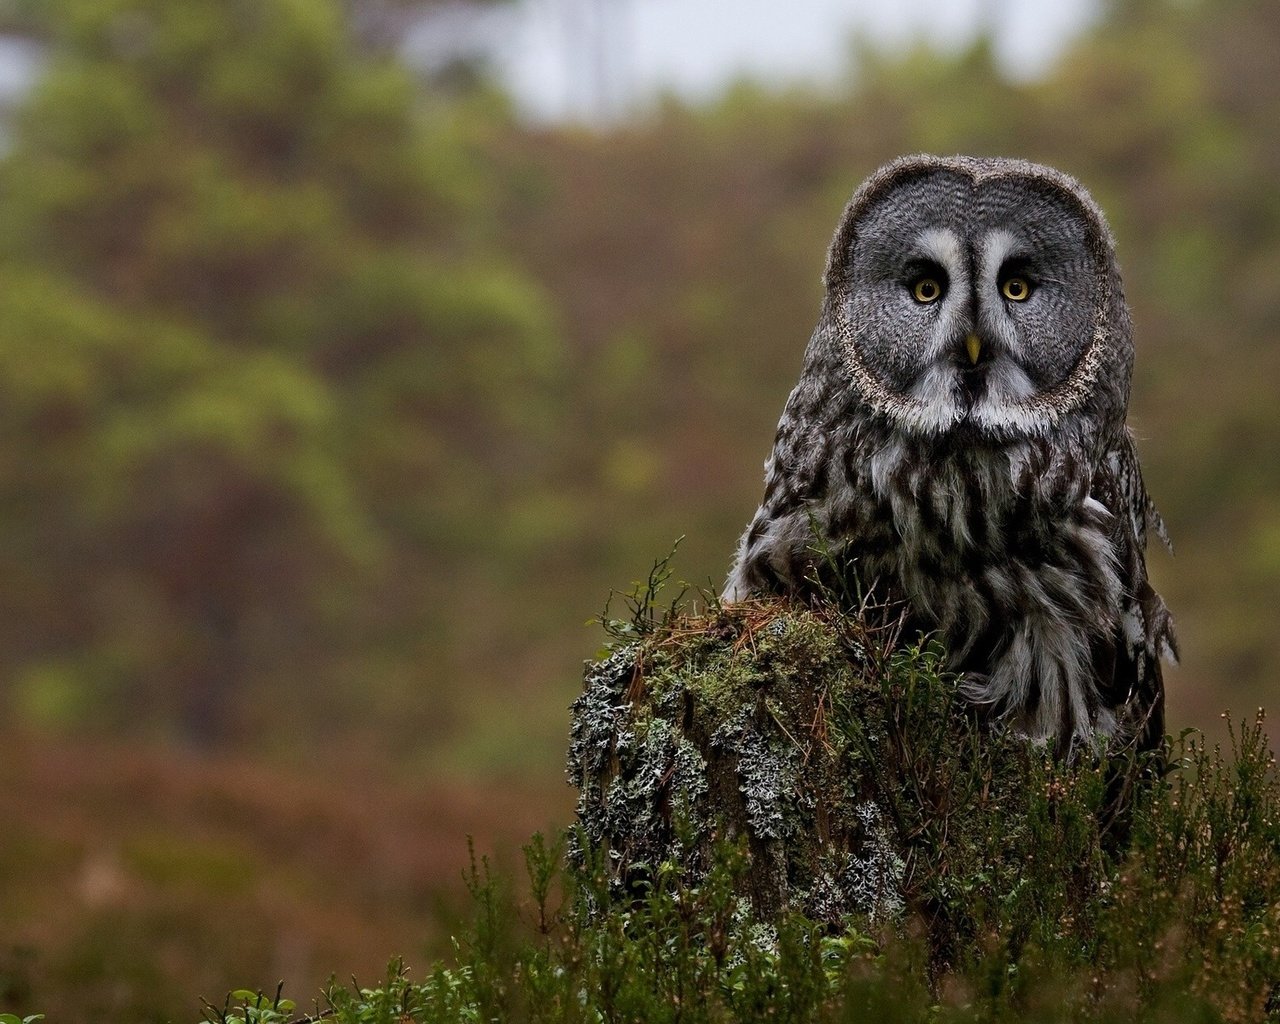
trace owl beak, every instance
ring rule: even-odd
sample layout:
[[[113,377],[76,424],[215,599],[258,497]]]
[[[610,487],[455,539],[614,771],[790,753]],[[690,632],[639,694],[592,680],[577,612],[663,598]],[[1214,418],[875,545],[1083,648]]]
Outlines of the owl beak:
[[[971,364],[976,365],[980,357],[982,346],[982,342],[975,332],[969,332],[965,340],[965,347]]]

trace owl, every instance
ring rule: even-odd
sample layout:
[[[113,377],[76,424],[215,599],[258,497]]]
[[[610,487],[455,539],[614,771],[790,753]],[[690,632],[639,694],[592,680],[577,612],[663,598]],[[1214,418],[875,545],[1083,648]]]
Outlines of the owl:
[[[765,497],[741,538],[723,596],[730,602],[757,595],[806,591],[836,556],[879,595],[903,604],[910,626],[943,638],[963,694],[993,719],[1065,755],[1082,743],[1114,749],[1156,749],[1164,738],[1161,659],[1177,660],[1171,615],[1148,581],[1144,552],[1149,529],[1169,544],[1163,523],[1145,489],[1126,415],[1135,350],[1112,235],[1096,203],[1077,181],[1053,169],[1016,159],[910,156],[882,167],[857,189],[843,214],[828,253],[822,314],[806,350],[802,373],[785,406],[766,468]]]

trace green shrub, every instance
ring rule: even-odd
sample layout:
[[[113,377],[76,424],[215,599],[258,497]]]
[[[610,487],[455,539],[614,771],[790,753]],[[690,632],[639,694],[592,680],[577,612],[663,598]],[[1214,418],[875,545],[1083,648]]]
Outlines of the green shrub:
[[[1082,751],[1063,763],[1033,744],[983,725],[958,696],[937,645],[926,638],[899,638],[883,613],[847,614],[839,602],[747,604],[655,613],[662,568],[633,598],[631,621],[607,621],[613,651],[588,670],[587,697],[576,709],[571,774],[590,796],[577,828],[550,842],[537,835],[526,848],[527,891],[518,899],[508,879],[473,858],[468,880],[475,918],[451,957],[419,982],[399,960],[375,988],[332,984],[314,1014],[345,1024],[516,1021],[546,1022],[913,1021],[1280,1021],[1280,790],[1261,715],[1230,725],[1231,750],[1209,749],[1191,732],[1171,742],[1167,758],[1132,764]],[[850,849],[852,832],[839,825],[858,801],[874,800],[898,863],[895,902],[832,915],[813,910],[824,850]],[[703,783],[678,783],[682,737],[708,735],[749,707],[763,755],[753,760],[740,751],[716,769],[734,782],[720,803]],[[216,1023],[291,1021],[291,1005],[242,992],[205,1016]],[[786,898],[760,901],[762,862]],[[1123,817],[1115,819],[1117,779],[1126,787]],[[770,807],[751,789],[768,775]]]

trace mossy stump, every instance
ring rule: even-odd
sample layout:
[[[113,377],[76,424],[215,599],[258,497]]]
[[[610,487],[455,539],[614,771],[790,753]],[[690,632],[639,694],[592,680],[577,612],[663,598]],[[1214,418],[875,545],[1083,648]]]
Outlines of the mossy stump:
[[[853,916],[882,919],[912,908],[936,916],[960,875],[1022,870],[1007,860],[1036,823],[1028,819],[1027,786],[1072,785],[1084,809],[1097,807],[1105,782],[1095,766],[1056,767],[1043,751],[982,727],[943,668],[943,650],[928,638],[899,638],[885,609],[851,614],[834,605],[772,601],[711,607],[701,614],[671,612],[662,620],[614,631],[618,641],[608,656],[587,666],[583,693],[574,704],[567,774],[579,791],[580,834],[593,850],[603,850],[618,897],[632,892],[660,865],[676,865],[692,885],[705,876],[721,843],[740,844],[746,852],[744,891],[756,916],[767,919],[789,910],[837,927]],[[1089,872],[1101,853],[1096,822],[1076,813],[1072,873]]]
[[[744,842],[748,855],[746,879],[753,908],[765,918],[794,906],[813,918],[834,921],[853,911],[877,914],[899,903],[903,863],[891,845],[872,787],[859,767],[847,737],[831,735],[832,709],[879,699],[864,629],[838,629],[810,610],[779,605],[737,605],[702,616],[676,617],[641,641],[623,646],[587,669],[584,692],[575,704],[568,773],[580,792],[579,817],[589,841],[607,846],[619,886],[631,884],[639,865],[679,862],[694,878],[705,872],[718,842]]]

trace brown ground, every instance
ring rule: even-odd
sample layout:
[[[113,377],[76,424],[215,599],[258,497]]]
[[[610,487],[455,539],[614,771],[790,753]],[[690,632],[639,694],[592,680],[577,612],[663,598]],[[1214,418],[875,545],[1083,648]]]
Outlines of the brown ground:
[[[541,791],[491,790],[390,781],[387,773],[335,764],[323,770],[272,769],[230,757],[208,758],[162,749],[0,736],[0,1012],[45,1012],[50,1021],[197,1021],[202,995],[218,1002],[232,986],[273,989],[280,978],[301,1006],[309,1003],[330,973],[375,980],[392,955],[402,954],[420,970],[441,947],[450,914],[461,909],[461,873],[467,862],[466,835],[474,835],[477,852],[506,851],[509,863],[532,832],[569,820],[571,792],[552,778]]]

